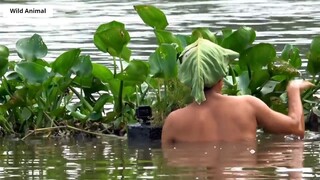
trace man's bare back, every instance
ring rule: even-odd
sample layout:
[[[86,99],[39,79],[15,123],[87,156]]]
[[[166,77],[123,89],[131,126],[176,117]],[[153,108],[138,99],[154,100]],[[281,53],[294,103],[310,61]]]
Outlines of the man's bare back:
[[[214,86],[211,91],[206,93],[206,101],[201,104],[193,103],[184,108],[172,112],[167,118],[163,127],[162,138],[162,143],[185,142],[192,142],[225,141],[236,141],[255,140],[256,136],[256,130],[258,125],[262,127],[266,130],[272,133],[283,134],[294,134],[303,137],[304,135],[304,118],[300,94],[301,91],[312,86],[311,82],[303,81],[293,81],[288,85],[287,89],[289,100],[289,111],[288,115],[285,115],[272,110],[260,100],[252,96],[227,96],[221,94],[221,89],[223,84],[221,80],[217,85]]]

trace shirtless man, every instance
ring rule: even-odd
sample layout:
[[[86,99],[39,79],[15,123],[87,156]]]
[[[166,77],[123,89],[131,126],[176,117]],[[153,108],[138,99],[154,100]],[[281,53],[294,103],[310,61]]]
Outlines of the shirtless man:
[[[204,91],[204,100],[198,102],[194,102],[184,108],[176,110],[169,114],[165,121],[162,132],[162,144],[170,144],[176,142],[199,142],[222,141],[246,141],[255,140],[256,136],[256,131],[258,126],[271,133],[280,134],[291,134],[299,136],[303,139],[305,130],[304,123],[304,116],[300,93],[304,90],[313,86],[313,84],[307,81],[298,80],[290,81],[287,87],[288,101],[288,115],[281,114],[269,108],[264,102],[257,98],[252,96],[229,96],[221,94],[223,83],[223,77],[227,74],[221,73],[219,79]],[[185,80],[189,86],[193,82],[187,82],[188,80],[181,78]],[[207,41],[202,45],[210,46]],[[224,61],[220,59],[215,59],[212,61]],[[191,63],[189,69],[196,65]],[[198,47],[204,42],[198,42]],[[181,66],[181,68],[188,68],[188,66]],[[197,46],[194,45],[189,52]],[[209,70],[213,69],[217,70],[217,66]],[[215,76],[220,73],[214,72]],[[212,48],[216,51],[216,46]],[[185,62],[189,59],[185,57]],[[199,52],[198,48],[195,52]],[[191,87],[197,88],[195,85]],[[222,65],[218,68],[223,68]],[[199,87],[203,89],[204,87]]]

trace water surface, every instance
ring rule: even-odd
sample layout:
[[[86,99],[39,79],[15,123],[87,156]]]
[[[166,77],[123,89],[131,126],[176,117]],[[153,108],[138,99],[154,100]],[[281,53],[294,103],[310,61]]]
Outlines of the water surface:
[[[109,62],[111,58],[109,55],[99,52],[92,42],[94,32],[100,24],[109,22],[114,20],[123,22],[130,33],[131,39],[129,46],[132,50],[132,58],[146,60],[149,55],[153,52],[156,46],[155,37],[151,28],[145,25],[133,8],[134,5],[143,4],[151,4],[163,10],[167,17],[170,26],[166,28],[176,34],[183,34],[190,35],[193,29],[197,27],[208,27],[211,31],[216,32],[226,27],[234,28],[238,28],[242,26],[248,26],[257,30],[257,43],[262,42],[268,42],[273,44],[277,47],[278,51],[282,50],[285,44],[289,43],[298,46],[301,50],[302,55],[306,53],[312,38],[320,33],[320,11],[319,9],[320,1],[314,0],[202,0],[198,1],[172,0],[153,1],[149,0],[132,1],[126,0],[75,0],[71,1],[61,0],[25,0],[21,1],[7,0],[1,0],[0,5],[16,3],[16,4],[45,5],[52,6],[54,10],[53,17],[26,18],[5,18],[0,15],[0,34],[1,44],[8,45],[13,52],[15,47],[15,43],[18,39],[31,36],[32,34],[37,33],[41,35],[48,46],[49,50],[47,60],[53,60],[61,53],[71,48],[81,48],[84,54],[90,54],[94,61],[105,63]]]
[[[0,139],[0,178],[33,179],[222,179],[226,178],[265,179],[288,179],[315,178],[320,176],[319,161],[319,151],[320,145],[319,141],[308,139],[304,141],[276,136],[264,135],[260,133],[256,145],[243,143],[224,144],[218,143],[196,144],[180,144],[165,148],[161,148],[160,143],[146,144],[143,146],[132,143],[129,144],[127,140],[118,138],[76,139],[52,139],[31,137],[23,141],[15,141],[7,139]],[[315,134],[308,132],[309,136],[313,138]]]

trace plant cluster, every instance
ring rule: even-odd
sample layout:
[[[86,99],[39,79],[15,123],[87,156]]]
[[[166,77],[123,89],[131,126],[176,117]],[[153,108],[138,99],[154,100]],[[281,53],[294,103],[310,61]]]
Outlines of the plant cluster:
[[[299,49],[291,45],[286,45],[279,56],[273,45],[268,43],[261,43],[255,44],[256,34],[252,28],[242,27],[236,30],[226,28],[216,33],[211,32],[209,28],[201,27],[194,29],[190,35],[175,34],[166,29],[168,23],[165,14],[159,9],[150,5],[138,5],[133,7],[145,24],[153,28],[157,43],[157,47],[147,60],[131,59],[131,51],[128,47],[130,36],[123,23],[115,21],[99,25],[94,34],[93,41],[96,47],[113,59],[113,68],[109,69],[104,65],[92,62],[90,56],[81,54],[81,49],[72,49],[63,53],[53,61],[49,62],[44,59],[48,51],[46,45],[38,34],[18,40],[16,44],[16,51],[21,59],[17,60],[9,60],[9,50],[6,46],[0,45],[0,125],[4,133],[25,133],[29,130],[47,127],[55,127],[61,124],[70,124],[79,123],[83,127],[90,122],[99,122],[105,124],[110,130],[125,130],[127,124],[137,122],[135,115],[135,108],[141,105],[150,105],[153,109],[153,122],[157,125],[161,125],[166,116],[173,110],[183,107],[192,101],[190,90],[178,80],[179,55],[186,46],[194,42],[199,38],[205,38],[225,48],[238,52],[241,57],[229,65],[229,74],[225,79],[224,93],[231,95],[241,95],[248,94],[253,95],[261,99],[274,109],[285,114],[287,110],[287,102],[285,90],[287,84],[291,79],[300,76],[299,70],[302,64]],[[303,98],[307,112],[317,103],[312,95],[320,88],[319,82],[320,62],[320,35],[313,39],[308,53],[307,76],[311,75],[311,81],[316,84],[315,88],[304,93]],[[107,111],[104,106],[108,104],[112,105],[112,109]]]

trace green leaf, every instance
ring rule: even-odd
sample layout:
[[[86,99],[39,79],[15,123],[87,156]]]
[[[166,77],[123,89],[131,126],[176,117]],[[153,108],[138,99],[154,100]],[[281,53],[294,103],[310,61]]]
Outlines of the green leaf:
[[[67,51],[62,54],[52,63],[52,67],[53,71],[60,74],[65,76],[69,74],[72,67],[77,63],[78,63],[79,59],[79,54],[80,56],[81,50],[79,49],[74,49]]]
[[[199,104],[205,100],[205,96],[203,91],[205,87],[211,87],[226,76],[228,73],[229,68],[228,63],[232,60],[238,57],[238,53],[228,49],[223,48],[220,46],[208,40],[200,38],[195,42],[186,47],[184,51],[181,53],[180,57],[182,57],[182,63],[180,67],[178,76],[181,82],[191,88],[192,90],[191,94]]]
[[[167,79],[173,78],[177,76],[177,60],[176,62],[177,57],[177,53],[173,45],[167,44],[162,44],[156,49],[155,53],[152,53],[149,58],[150,69],[150,73],[152,77],[162,78]]]
[[[8,60],[9,59],[0,57],[0,77],[1,77],[7,72],[8,66]]]
[[[292,45],[286,45],[283,50],[281,54],[281,58],[284,60],[288,61],[290,65],[291,65],[295,68],[300,68],[302,64],[301,57],[300,59],[299,49],[295,47]]]
[[[78,109],[80,107],[80,103],[70,103],[66,105],[66,109],[70,112],[71,116],[75,118],[77,120],[86,120],[87,118],[87,116],[81,113]]]
[[[174,44],[178,47],[176,48],[178,52],[182,52],[183,50],[182,42],[175,36],[170,32],[165,30],[157,30],[156,28],[155,33],[158,43],[158,45],[160,45],[164,43],[170,44]]]
[[[215,42],[221,46],[224,39],[225,39],[229,36],[231,35],[233,30],[230,28],[225,28],[221,30],[221,34],[223,35],[216,34],[216,41],[218,42]]]
[[[285,80],[287,80],[287,76],[285,75],[275,75],[274,77],[273,75],[271,79],[276,81],[281,82]]]
[[[21,79],[18,73],[13,71],[11,73],[10,71],[6,77],[8,81],[21,81]]]
[[[94,76],[91,83],[91,87],[89,88],[87,88],[83,89],[86,94],[90,94],[95,93],[101,91],[109,91],[108,86],[107,88],[107,84],[103,84],[101,80],[95,77]]]
[[[156,29],[160,29],[164,30],[167,27],[168,23],[165,14],[159,9],[151,5],[135,5],[134,8],[138,14],[145,24],[151,27]]]
[[[251,28],[247,27],[242,27],[240,28],[232,33],[232,34],[223,39],[221,46],[225,48],[230,49],[232,50],[240,53],[250,45],[253,43],[256,37],[255,31]],[[227,32],[229,32],[228,30]]]
[[[215,37],[214,33],[213,33],[208,29],[210,28],[197,28],[192,31],[192,33],[191,38],[192,42],[196,41],[197,39],[201,37],[202,38],[209,40],[214,43],[217,43],[216,37]]]
[[[83,88],[91,88],[92,84],[93,76],[78,76],[74,78],[73,83],[77,85],[78,87]]]
[[[92,69],[93,69],[90,56],[86,55],[88,56],[80,56],[78,61],[75,62],[75,65],[70,69],[78,76],[83,77],[87,77],[92,75]]]
[[[123,72],[119,73],[116,77],[119,79],[126,81],[129,81],[140,84],[144,82],[146,79],[149,73],[149,69],[145,62],[144,62],[140,60],[132,60]]]
[[[232,29],[230,28],[224,28],[223,30],[222,28],[222,33],[224,38],[225,38],[231,35],[232,33]]]
[[[46,94],[47,100],[46,98],[46,103],[50,103],[49,104],[56,102],[54,101],[59,101],[57,100],[59,95],[62,94],[62,93],[57,86],[50,86],[47,90],[47,96]]]
[[[22,110],[21,116],[25,122],[27,120],[31,117],[32,114],[31,111],[24,107]]]
[[[191,43],[191,36],[178,34],[174,36],[180,41],[180,42],[183,49],[189,44]]]
[[[2,45],[0,45],[0,77],[4,75],[7,71],[9,63],[8,60],[9,54],[9,50],[6,46]]]
[[[255,45],[247,49],[242,53],[240,55],[239,62],[242,69],[247,69],[248,65],[253,71],[255,70],[259,70],[264,66],[268,65],[270,63],[275,59],[276,55],[276,51],[274,47],[270,44],[265,43],[261,43],[256,45]]]
[[[320,36],[317,36],[312,40],[309,51],[307,55],[308,61],[307,67],[307,71],[312,75],[318,75],[316,74],[320,73]]]
[[[314,37],[310,45],[310,53],[317,55],[320,55],[320,35],[319,35],[315,37]]]
[[[100,25],[97,29],[94,35],[94,43],[97,48],[101,51],[103,52],[107,52],[112,56],[121,57],[121,55],[126,58],[123,59],[128,59],[128,49],[123,50],[126,46],[130,40],[130,37],[128,32],[125,28],[124,24],[120,22],[114,21],[108,23]],[[125,54],[123,55],[122,55],[122,51]]]
[[[46,56],[47,54],[47,47],[45,43],[43,41],[40,35],[36,34],[29,38],[24,38],[17,41],[16,45],[16,49],[19,56],[19,57],[24,59],[28,61],[32,61],[36,59],[40,59]]]
[[[15,71],[21,75],[29,84],[41,84],[45,82],[49,77],[49,74],[46,69],[42,66],[33,62],[21,62],[15,66]]]
[[[7,59],[8,58],[10,53],[8,48],[6,46],[2,45],[0,45],[0,58],[6,58]]]
[[[237,87],[238,91],[239,89],[238,94],[239,95],[243,95],[250,94],[251,92],[249,88],[249,85],[250,81],[249,76],[247,71],[244,71],[240,76],[236,78],[237,80],[238,89]]]
[[[131,50],[126,46],[124,46],[122,50],[121,55],[120,54],[121,58],[122,58],[127,62],[131,61],[130,60],[131,54]]]
[[[113,79],[113,74],[110,69],[103,65],[95,63],[92,63],[92,68],[93,66],[92,72],[93,76],[101,80],[102,82],[107,83],[112,79]]]
[[[97,111],[99,112],[92,112],[89,117],[89,120],[93,121],[97,121],[102,119],[103,117],[101,111]]]
[[[252,74],[252,75],[249,87],[253,93],[258,87],[260,87],[266,83],[270,78],[270,76],[268,70],[264,69],[256,71],[255,70]]]
[[[149,85],[147,86],[154,88],[152,89],[157,89],[159,86],[159,79],[155,78],[153,78],[149,76],[148,78],[147,76],[146,83]]]

